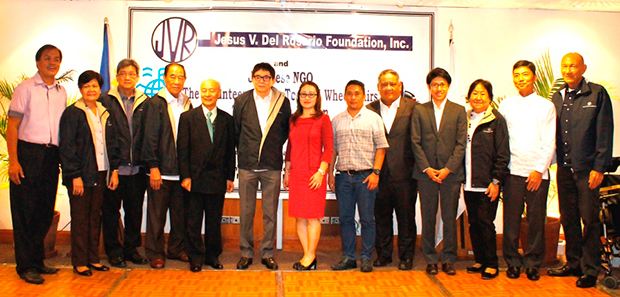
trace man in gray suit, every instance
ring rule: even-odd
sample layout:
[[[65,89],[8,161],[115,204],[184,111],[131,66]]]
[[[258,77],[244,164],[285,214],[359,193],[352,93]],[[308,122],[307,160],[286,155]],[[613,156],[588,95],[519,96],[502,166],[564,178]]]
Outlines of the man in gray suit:
[[[381,96],[380,100],[370,103],[366,107],[380,115],[383,121],[386,134],[390,147],[387,149],[379,181],[379,191],[376,198],[375,205],[376,238],[375,243],[377,258],[372,264],[376,267],[382,267],[392,262],[393,242],[394,235],[393,226],[393,212],[396,212],[398,227],[398,252],[400,261],[399,270],[412,270],[417,232],[415,217],[415,207],[417,192],[417,183],[412,177],[415,162],[410,141],[411,119],[414,108],[418,103],[414,100],[402,96],[402,84],[396,71],[387,68],[379,74],[377,87]]]
[[[456,259],[457,242],[456,225],[456,216],[461,185],[464,180],[464,168],[463,163],[467,134],[467,120],[464,107],[446,99],[452,78],[443,68],[434,68],[427,76],[426,81],[432,100],[414,109],[411,126],[411,141],[416,164],[413,174],[414,179],[418,180],[423,225],[422,234],[422,251],[427,262],[426,273],[431,274],[438,274],[437,264],[439,260],[435,247],[435,240],[436,216],[439,202],[441,206],[441,214],[444,224],[443,228],[444,242],[441,258],[443,271],[450,276],[456,274],[453,264]]]

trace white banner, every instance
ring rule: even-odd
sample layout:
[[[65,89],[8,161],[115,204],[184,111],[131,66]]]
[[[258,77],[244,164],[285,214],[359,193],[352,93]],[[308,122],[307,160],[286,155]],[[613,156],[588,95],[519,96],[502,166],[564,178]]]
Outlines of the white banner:
[[[187,79],[184,91],[197,107],[200,103],[199,85],[204,79],[213,78],[221,83],[222,97],[217,106],[231,113],[233,100],[239,94],[252,88],[250,77],[253,66],[260,62],[268,62],[276,68],[276,88],[286,93],[288,98],[294,101],[301,81],[311,80],[317,83],[322,90],[323,106],[332,117],[347,107],[343,101],[344,87],[349,80],[356,79],[365,83],[368,103],[379,98],[376,86],[378,74],[385,69],[394,69],[399,73],[406,89],[416,95],[423,102],[428,100],[425,76],[432,67],[432,45],[433,13],[332,10],[224,8],[205,9],[195,8],[130,8],[129,56],[141,65],[141,77],[138,87],[151,96],[163,87],[163,66],[172,61],[185,65]],[[294,112],[297,103],[291,103]]]

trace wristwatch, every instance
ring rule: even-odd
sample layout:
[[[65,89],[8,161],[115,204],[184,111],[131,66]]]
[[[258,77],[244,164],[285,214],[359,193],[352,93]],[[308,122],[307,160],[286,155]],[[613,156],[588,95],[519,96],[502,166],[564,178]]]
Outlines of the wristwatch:
[[[497,186],[498,185],[500,184],[500,181],[496,179],[494,179],[493,178],[492,183]]]
[[[320,168],[318,168],[318,172],[322,175],[325,175],[327,173],[325,171]]]
[[[379,169],[374,169],[371,171],[375,174],[379,176],[381,172],[381,170]]]

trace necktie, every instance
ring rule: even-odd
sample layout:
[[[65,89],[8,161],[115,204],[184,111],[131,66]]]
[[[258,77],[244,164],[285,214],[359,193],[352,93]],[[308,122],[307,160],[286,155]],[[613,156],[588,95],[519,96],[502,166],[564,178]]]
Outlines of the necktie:
[[[212,112],[210,111],[208,111],[207,116],[207,126],[210,136],[211,141],[213,142],[213,125],[211,119]]]

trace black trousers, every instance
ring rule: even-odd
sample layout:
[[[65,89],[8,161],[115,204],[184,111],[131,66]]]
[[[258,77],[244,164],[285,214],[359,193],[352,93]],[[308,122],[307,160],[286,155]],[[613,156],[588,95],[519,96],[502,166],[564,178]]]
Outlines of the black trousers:
[[[222,252],[221,221],[224,203],[225,193],[219,194],[206,194],[193,192],[188,194],[189,196],[186,207],[187,231],[188,236],[187,245],[188,255],[191,263],[204,263],[205,261],[212,262],[219,257]],[[204,242],[201,234],[202,224],[203,220],[204,213]]]
[[[396,212],[398,232],[398,240],[397,240],[399,256],[401,260],[413,258],[415,253],[415,247],[417,235],[417,229],[415,217],[415,206],[417,195],[417,181],[412,179],[401,181],[394,181],[389,177],[385,179],[380,179],[379,186],[379,191],[376,197],[375,204],[375,214],[376,234],[375,247],[378,257],[392,258],[394,233],[393,226],[393,212]]]
[[[436,249],[435,240],[436,238],[435,233],[437,221],[437,213],[440,204],[441,215],[443,222],[443,247],[441,257],[441,263],[455,263],[457,256],[457,250],[458,246],[457,239],[457,229],[456,218],[458,207],[458,201],[460,197],[460,192],[462,184],[459,182],[444,182],[440,184],[425,178],[418,181],[418,188],[420,195],[420,200],[422,220],[422,252],[426,260],[427,264],[436,264],[440,261]]]
[[[45,257],[43,241],[50,227],[53,216],[58,185],[59,167],[59,156],[58,147],[28,143],[20,140],[17,146],[19,161],[25,177],[21,178],[21,185],[10,182],[10,199],[13,229],[17,273],[22,273],[31,269],[38,269],[44,265],[43,261]]]
[[[170,210],[170,231],[168,239],[167,255],[172,258],[176,258],[186,252],[184,239],[186,235],[186,228],[184,214],[184,191],[179,181],[164,180],[159,190],[154,190],[149,186],[147,189],[148,196],[147,205],[147,227],[145,241],[146,255],[149,260],[160,259],[166,259],[166,254],[164,251],[164,231],[168,210]]]
[[[503,230],[503,254],[508,266],[531,268],[539,268],[544,259],[545,245],[544,226],[546,219],[546,206],[549,184],[549,180],[542,180],[541,184],[538,190],[533,192],[527,190],[526,177],[510,175],[506,178],[503,194],[503,217],[504,221]],[[521,220],[524,208],[524,204],[527,204],[527,213],[529,250],[522,255],[518,251],[519,243]]]
[[[601,269],[601,244],[600,237],[602,230],[602,225],[598,216],[600,208],[599,201],[599,186],[595,189],[589,189],[589,172],[574,172],[569,168],[558,166],[557,175],[559,206],[561,217],[561,221],[564,231],[566,242],[566,256],[568,265],[572,268],[579,268],[587,275],[597,276]]]
[[[115,258],[123,255],[129,256],[136,252],[136,248],[141,247],[141,229],[143,210],[144,197],[147,185],[147,179],[144,171],[142,168],[136,175],[119,175],[119,184],[116,190],[112,191],[106,188],[102,211],[103,209],[103,234],[105,250],[109,258]],[[122,243],[120,241],[119,229],[120,211],[121,203],[124,211],[124,239]]]
[[[99,263],[100,260],[98,251],[101,228],[101,211],[105,189],[107,188],[105,171],[98,172],[97,183],[95,186],[84,186],[84,193],[79,196],[74,195],[72,186],[67,187],[70,200],[71,224],[71,258],[73,266],[85,266],[90,263]],[[72,181],[66,181],[67,184],[72,184]]]
[[[468,213],[469,231],[470,237],[474,254],[475,262],[481,264],[485,267],[498,268],[497,244],[496,239],[496,231],[494,223],[496,216],[499,200],[499,198],[492,202],[488,196],[483,192],[476,192],[464,191],[464,197]]]

